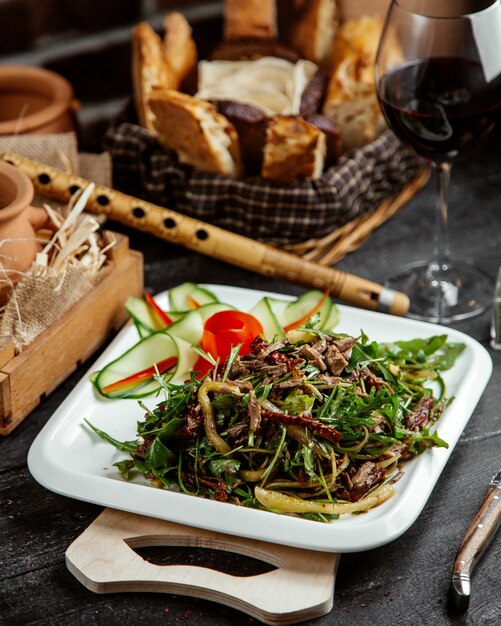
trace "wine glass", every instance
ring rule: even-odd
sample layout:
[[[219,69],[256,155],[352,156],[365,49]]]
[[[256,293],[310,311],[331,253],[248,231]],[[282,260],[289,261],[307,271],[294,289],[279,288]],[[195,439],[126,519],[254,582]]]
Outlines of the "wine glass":
[[[376,60],[376,77],[379,102],[388,124],[400,139],[431,164],[438,181],[436,224],[430,258],[405,266],[398,275],[388,281],[390,286],[408,294],[411,300],[409,316],[434,322],[449,322],[468,318],[481,313],[492,303],[493,280],[481,270],[465,263],[451,260],[449,256],[447,195],[452,164],[481,144],[493,129],[500,114],[501,92],[501,0],[393,0],[388,12]]]

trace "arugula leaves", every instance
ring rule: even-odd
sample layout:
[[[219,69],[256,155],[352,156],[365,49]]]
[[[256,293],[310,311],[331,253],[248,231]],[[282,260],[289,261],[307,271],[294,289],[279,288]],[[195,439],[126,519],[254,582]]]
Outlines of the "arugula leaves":
[[[368,460],[376,467],[391,467],[383,480],[391,480],[400,455],[405,459],[422,453],[430,447],[447,448],[448,444],[431,428],[451,401],[445,399],[445,384],[441,373],[452,367],[465,348],[462,344],[448,343],[446,335],[387,343],[372,342],[363,331],[347,356],[348,362],[340,376],[326,377],[321,361],[306,359],[301,353],[302,344],[320,341],[334,342],[347,336],[315,329],[316,319],[311,319],[303,328],[309,332],[297,344],[289,343],[277,349],[276,363],[295,363],[286,373],[273,377],[265,371],[249,371],[243,380],[251,385],[260,406],[286,417],[301,417],[301,427],[288,422],[261,421],[261,427],[251,429],[250,411],[256,405],[250,393],[211,392],[212,418],[219,436],[230,451],[218,451],[206,436],[203,407],[198,403],[198,391],[203,383],[193,375],[183,386],[161,381],[165,397],[153,410],[139,401],[145,415],[137,424],[137,440],[119,441],[86,421],[95,434],[131,457],[114,463],[122,477],[128,481],[135,471],[165,487],[175,486],[184,493],[220,499],[229,498],[245,506],[260,507],[253,493],[253,484],[279,489],[294,495],[331,502],[344,498],[352,479]],[[223,387],[239,357],[237,349],[233,349],[219,379]],[[303,517],[325,522],[337,517],[304,512]],[[328,431],[339,434],[339,440],[322,434]],[[438,393],[432,397],[431,382]]]

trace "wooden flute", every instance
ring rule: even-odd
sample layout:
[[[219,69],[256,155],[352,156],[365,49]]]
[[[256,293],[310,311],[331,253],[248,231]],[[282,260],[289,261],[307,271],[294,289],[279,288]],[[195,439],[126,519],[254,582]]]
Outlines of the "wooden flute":
[[[226,262],[261,274],[279,277],[301,285],[326,291],[335,298],[360,307],[386,312],[397,315],[405,315],[409,307],[409,300],[406,295],[352,274],[311,262],[267,244],[259,242],[151,203],[122,193],[103,185],[96,184],[85,210],[102,215],[133,228]],[[67,203],[73,194],[85,188],[90,182],[78,176],[66,173],[44,164],[32,161],[14,153],[6,152],[0,154],[2,159],[18,167],[27,174],[40,194]]]

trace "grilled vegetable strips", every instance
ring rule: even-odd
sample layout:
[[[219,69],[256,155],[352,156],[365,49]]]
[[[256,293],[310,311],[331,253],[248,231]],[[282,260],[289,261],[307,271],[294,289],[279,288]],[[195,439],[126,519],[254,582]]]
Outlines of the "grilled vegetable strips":
[[[304,328],[292,330],[287,336],[270,343],[258,336],[251,342],[248,354],[239,355],[237,345],[227,358],[200,381],[193,375],[185,384],[175,385],[156,376],[166,396],[153,410],[146,409],[144,420],[138,423],[137,440],[120,442],[89,424],[98,435],[130,456],[116,464],[123,478],[128,479],[136,472],[143,474],[153,485],[244,506],[297,515],[313,520],[328,521],[342,514],[366,511],[393,496],[393,483],[400,476],[402,463],[432,447],[448,447],[431,427],[451,402],[446,397],[441,372],[451,367],[464,346],[446,342],[446,336],[387,344],[372,343],[363,333],[358,338],[317,330],[314,317]]]
[[[184,283],[168,291],[169,311],[165,311],[151,295],[146,293],[143,298],[129,297],[126,306],[139,334],[139,341],[125,353],[98,372],[92,373],[91,380],[100,395],[110,398],[139,398],[159,392],[160,386],[154,376],[160,373],[173,382],[183,382],[191,369],[196,370],[201,378],[218,362],[224,362],[233,346],[240,345],[240,355],[249,352],[250,343],[258,334],[270,340],[276,337],[285,337],[286,331],[300,326],[314,314],[318,314],[318,328],[332,329],[338,320],[338,309],[327,295],[317,290],[310,290],[294,301],[283,300],[265,297],[248,313],[235,310],[232,306],[220,302],[210,290],[192,283]]]

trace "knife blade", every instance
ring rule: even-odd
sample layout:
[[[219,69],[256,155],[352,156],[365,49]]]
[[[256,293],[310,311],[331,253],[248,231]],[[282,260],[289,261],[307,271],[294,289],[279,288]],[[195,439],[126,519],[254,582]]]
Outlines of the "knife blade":
[[[501,468],[493,477],[489,484],[485,498],[477,514],[463,538],[459,547],[453,567],[450,593],[453,604],[461,611],[466,611],[469,605],[471,589],[471,576],[475,567],[493,538],[501,523]]]

